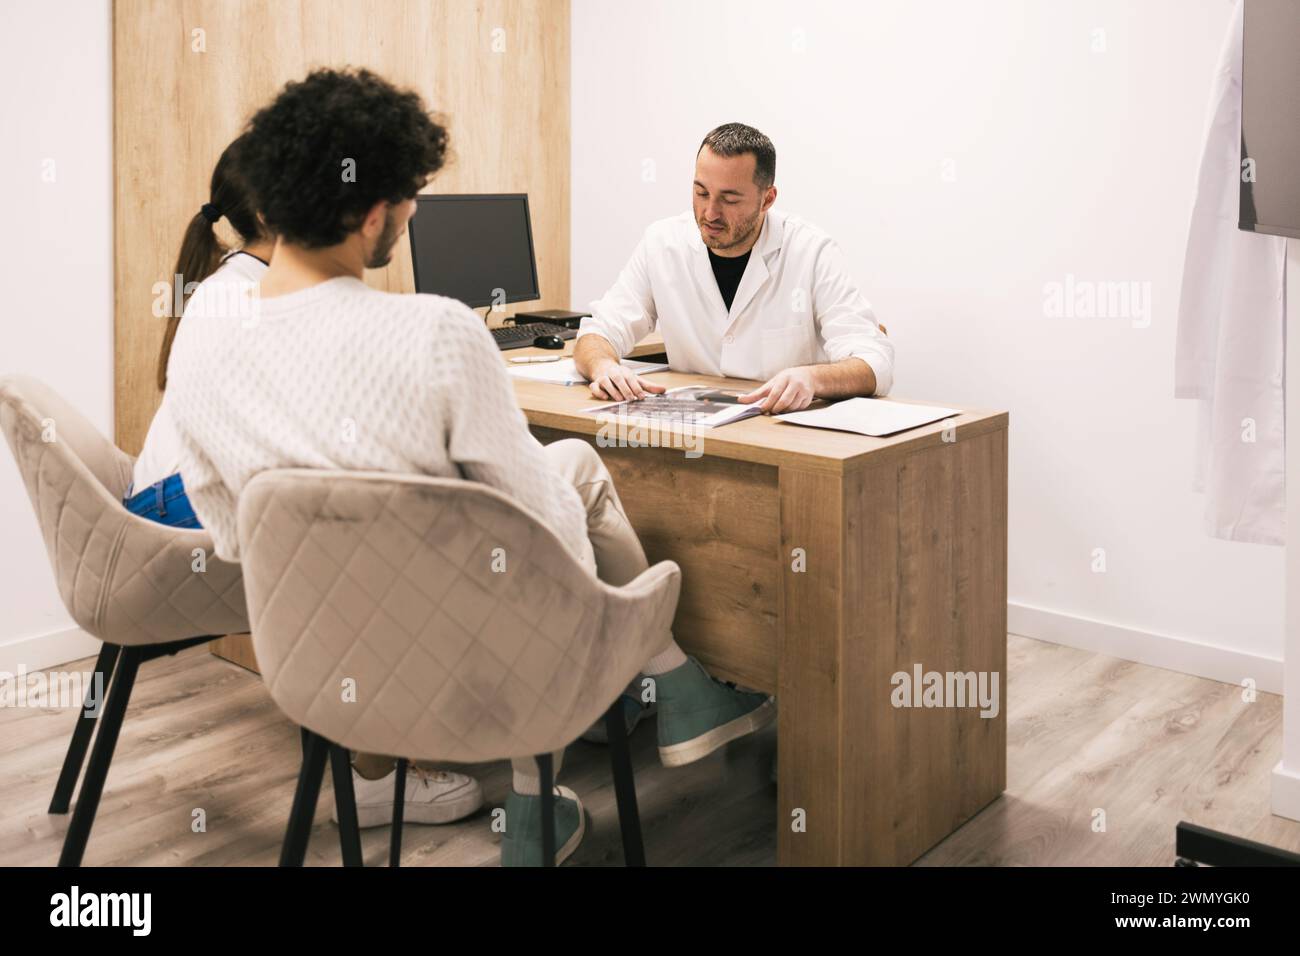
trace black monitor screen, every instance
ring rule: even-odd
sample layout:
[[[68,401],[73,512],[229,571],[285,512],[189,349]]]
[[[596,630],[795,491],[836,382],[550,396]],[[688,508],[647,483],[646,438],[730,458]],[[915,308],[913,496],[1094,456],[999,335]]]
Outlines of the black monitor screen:
[[[473,307],[540,298],[526,193],[491,195],[418,195],[417,210],[409,225],[416,291],[454,297]]]
[[[1239,228],[1300,239],[1300,3],[1295,0],[1249,0],[1245,7],[1242,92],[1242,133],[1241,154],[1243,161],[1240,189]]]

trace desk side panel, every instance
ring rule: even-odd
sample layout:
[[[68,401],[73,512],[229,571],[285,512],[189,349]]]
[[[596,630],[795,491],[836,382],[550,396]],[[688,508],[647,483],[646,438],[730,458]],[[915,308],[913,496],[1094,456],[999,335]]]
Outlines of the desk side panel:
[[[844,649],[844,843],[848,860],[909,864],[966,822],[1006,788],[1006,430],[1001,430],[918,451],[899,465],[865,471],[848,481],[846,571],[849,607],[845,623],[870,622],[869,638],[861,645],[849,634]],[[943,676],[943,706],[926,706],[925,681],[931,673]],[[980,688],[993,692],[996,678],[996,714],[984,718],[974,701]],[[950,692],[971,687],[959,675],[974,675],[976,694],[953,700]],[[910,691],[906,706],[894,707],[894,692]]]
[[[861,645],[873,616],[865,615],[856,622],[846,620],[846,575],[856,573],[846,566],[846,535],[856,533],[856,527],[845,528],[844,478],[785,467],[780,472],[781,514],[781,585],[778,639],[779,668],[778,707],[778,861],[780,865],[821,866],[873,862],[856,856],[843,840],[845,816],[862,810],[862,799],[844,801],[844,790],[851,773],[845,765],[846,729],[843,710],[846,653]],[[846,628],[855,637],[845,641]],[[893,515],[891,505],[883,513]]]

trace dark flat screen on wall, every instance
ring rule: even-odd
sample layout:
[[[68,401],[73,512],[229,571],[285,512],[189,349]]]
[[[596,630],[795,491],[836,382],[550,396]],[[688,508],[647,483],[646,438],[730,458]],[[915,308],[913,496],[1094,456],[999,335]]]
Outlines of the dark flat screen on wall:
[[[1300,0],[1247,0],[1245,7],[1242,92],[1242,136],[1241,155],[1244,167],[1240,187],[1239,225],[1240,229],[1300,239]]]

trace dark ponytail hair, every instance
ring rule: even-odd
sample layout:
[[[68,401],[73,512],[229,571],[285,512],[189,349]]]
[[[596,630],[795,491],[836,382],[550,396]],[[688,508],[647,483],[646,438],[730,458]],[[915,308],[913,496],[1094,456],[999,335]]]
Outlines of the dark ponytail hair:
[[[210,186],[210,200],[191,219],[186,229],[173,273],[185,285],[202,282],[216,270],[227,250],[215,233],[215,222],[224,216],[245,245],[262,238],[267,233],[260,222],[248,188],[239,167],[239,157],[245,137],[241,135],[224,150],[213,171]],[[168,360],[188,295],[182,288],[182,311],[168,319],[160,352],[157,370],[157,382],[160,390],[165,390]]]

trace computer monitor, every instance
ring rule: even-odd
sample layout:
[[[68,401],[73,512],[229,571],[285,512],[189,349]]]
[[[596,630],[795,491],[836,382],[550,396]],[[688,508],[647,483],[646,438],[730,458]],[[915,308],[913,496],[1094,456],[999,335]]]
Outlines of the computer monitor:
[[[472,307],[532,300],[540,298],[527,194],[480,194],[476,195],[417,195],[417,212],[410,221],[409,230],[416,291],[454,297]]]

